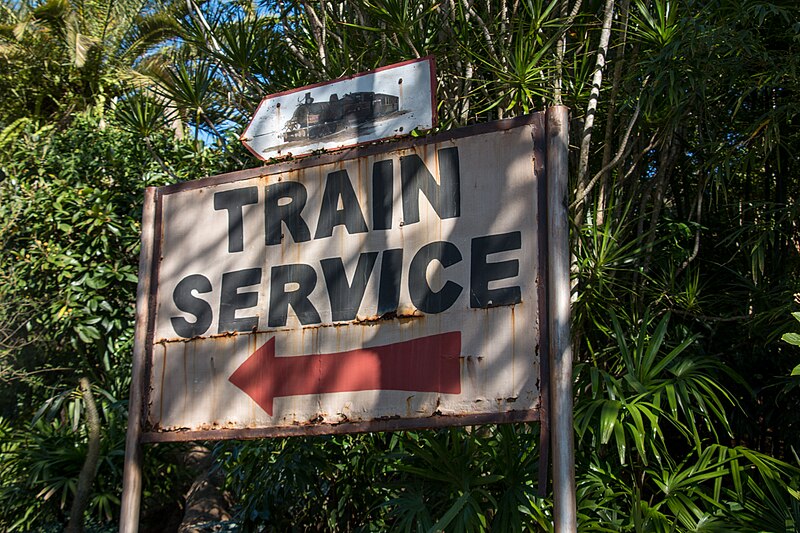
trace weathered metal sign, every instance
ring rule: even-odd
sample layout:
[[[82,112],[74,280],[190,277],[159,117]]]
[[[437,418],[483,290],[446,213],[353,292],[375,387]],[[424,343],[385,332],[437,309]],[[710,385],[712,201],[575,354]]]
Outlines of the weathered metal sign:
[[[265,97],[257,109],[251,122],[241,137],[245,147],[262,160],[290,155],[299,156],[319,150],[332,150],[391,137],[407,135],[414,129],[431,129],[436,123],[434,95],[435,68],[432,56],[380,68],[372,71],[337,80],[299,88]]]
[[[151,254],[143,441],[230,438],[390,429],[539,419],[543,386],[539,350],[544,330],[544,252],[543,113],[393,144],[390,149],[374,146],[159,188],[152,194],[153,240],[144,239],[142,252]]]

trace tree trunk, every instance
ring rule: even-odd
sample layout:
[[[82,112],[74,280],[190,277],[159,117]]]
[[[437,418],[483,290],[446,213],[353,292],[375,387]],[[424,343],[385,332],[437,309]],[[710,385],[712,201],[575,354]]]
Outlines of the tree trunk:
[[[80,473],[75,498],[72,504],[69,522],[64,533],[79,533],[83,531],[83,517],[89,502],[91,487],[95,477],[100,454],[100,422],[95,402],[92,394],[89,380],[85,378],[80,378],[80,386],[85,406],[86,416],[86,421],[88,428],[88,445],[86,458]]]
[[[615,0],[605,0],[604,15],[597,53],[597,58],[587,110],[582,134],[577,177],[577,197],[582,196],[587,184],[589,156],[591,148],[591,138],[595,116],[597,112],[600,88],[602,84],[603,71],[605,66],[612,25]],[[582,201],[576,208],[575,225],[579,227],[582,223],[585,202]]]
[[[209,523],[231,520],[231,516],[227,510],[228,504],[223,493],[219,488],[223,481],[222,472],[213,470],[213,463],[210,450],[201,446],[196,446],[191,449],[186,458],[189,468],[197,473],[194,481],[186,496],[186,504],[184,516],[177,533],[198,533],[209,530],[207,527]]]
[[[606,120],[605,140],[603,150],[603,168],[608,167],[612,157],[616,103],[621,84],[622,72],[627,31],[628,13],[630,0],[623,0],[620,7],[622,32],[622,37],[614,59],[615,63],[612,81],[611,93]],[[599,190],[597,194],[598,204],[596,216],[597,224],[602,225],[605,218],[605,212],[607,204],[609,183],[612,168],[602,173]]]

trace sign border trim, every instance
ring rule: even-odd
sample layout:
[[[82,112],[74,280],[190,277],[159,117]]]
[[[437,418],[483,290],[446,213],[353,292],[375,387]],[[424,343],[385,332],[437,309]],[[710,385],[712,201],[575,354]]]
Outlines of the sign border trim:
[[[546,281],[537,277],[535,281],[539,298],[540,343],[536,347],[539,357],[539,407],[529,410],[512,410],[503,412],[462,415],[437,415],[421,418],[397,418],[352,422],[305,424],[264,428],[222,428],[216,429],[147,431],[147,423],[150,406],[150,393],[147,389],[141,397],[141,430],[139,443],[180,442],[200,440],[251,439],[308,435],[324,435],[421,429],[518,422],[541,422],[542,438],[549,434],[546,422],[549,416],[549,363],[541,348],[547,346],[549,335],[547,324]],[[545,112],[536,112],[528,115],[486,123],[477,124],[428,136],[356,147],[334,153],[329,153],[297,160],[217,175],[161,187],[147,187],[154,190],[154,226],[149,286],[144,371],[146,389],[151,384],[155,329],[157,285],[161,261],[163,226],[162,202],[165,195],[333,163],[424,145],[429,145],[482,134],[500,132],[528,125],[532,126],[545,137]],[[535,179],[539,203],[536,207],[540,211],[547,201],[547,182],[545,172],[545,143],[537,143],[532,140]],[[547,240],[547,231],[540,231],[538,236],[540,272],[547,276],[545,263]]]

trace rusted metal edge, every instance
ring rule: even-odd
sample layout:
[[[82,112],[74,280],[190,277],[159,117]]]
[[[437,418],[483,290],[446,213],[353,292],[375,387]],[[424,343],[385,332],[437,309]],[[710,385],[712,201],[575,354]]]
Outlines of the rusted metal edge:
[[[142,400],[142,419],[145,424],[149,418],[150,402],[151,395],[149,387],[152,382],[152,364],[156,324],[158,284],[161,260],[163,233],[163,196],[161,188],[155,189],[154,201],[155,205],[153,221],[151,265],[149,271],[152,280],[149,285],[150,291],[148,299],[149,308],[148,310],[145,353],[146,357],[144,373],[145,384],[148,388],[144,393]]]
[[[546,128],[545,114],[540,113],[533,132],[534,156],[534,171],[537,189],[537,201],[536,210],[539,224],[538,241],[538,271],[541,276],[537,285],[539,333],[539,351],[540,377],[539,388],[541,413],[539,443],[540,449],[538,483],[538,493],[540,497],[546,496],[548,485],[550,438],[549,424],[550,388],[548,297],[548,281],[547,256],[549,245],[547,226],[548,198],[546,149],[544,143]]]
[[[299,330],[314,330],[343,328],[355,326],[372,327],[378,327],[387,322],[397,320],[400,324],[415,320],[424,318],[428,316],[415,309],[408,312],[389,312],[382,315],[377,315],[362,317],[357,317],[353,321],[348,321],[302,325]],[[207,335],[200,335],[190,338],[183,337],[151,339],[151,344],[165,346],[173,344],[184,344],[200,340],[208,340],[257,335],[266,335],[296,331],[297,328],[283,326],[273,328],[263,329],[255,328],[245,331],[228,331]],[[515,304],[506,304],[496,307],[509,307],[513,308]]]
[[[466,415],[446,415],[407,419],[393,418],[359,422],[346,422],[335,424],[311,424],[264,428],[221,429],[215,430],[179,430],[159,432],[147,432],[142,434],[141,443],[179,442],[202,440],[250,439],[318,435],[329,435],[372,432],[432,429],[445,427],[539,421],[541,417],[539,409],[533,410],[520,410],[497,413]]]
[[[161,187],[158,190],[160,194],[166,195],[189,190],[229,183],[261,176],[265,176],[364,157],[425,145],[434,144],[476,135],[504,131],[527,125],[544,122],[544,112],[537,113],[491,122],[472,125],[427,136],[398,141],[394,140],[362,145],[340,151],[330,152],[315,156],[310,156],[297,160],[286,161],[249,169],[227,173]]]

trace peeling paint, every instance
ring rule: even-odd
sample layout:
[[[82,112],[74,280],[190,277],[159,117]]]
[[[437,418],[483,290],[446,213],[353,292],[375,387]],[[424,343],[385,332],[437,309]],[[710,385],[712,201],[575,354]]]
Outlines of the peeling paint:
[[[530,206],[537,206],[536,187],[530,181],[531,124],[518,123],[499,139],[489,130],[476,139],[465,137],[431,143],[423,139],[408,143],[401,150],[391,147],[354,151],[351,159],[326,155],[314,159],[318,162],[300,161],[235,175],[237,179],[214,177],[204,184],[191,183],[162,189],[163,235],[154,254],[163,258],[157,280],[159,296],[147,349],[158,352],[145,400],[149,407],[145,429],[153,433],[176,431],[186,438],[205,432],[217,437],[337,432],[450,425],[536,419],[540,403],[540,336],[543,272],[536,228],[541,228],[540,213],[531,213]],[[274,338],[276,358],[306,357],[312,354],[335,354],[402,343],[456,330],[464,337],[457,367],[461,385],[459,394],[377,389],[282,396],[271,416],[228,378],[265,344]],[[319,203],[329,172],[347,170],[369,232],[351,233],[340,223],[330,237],[297,244],[285,227],[281,244],[264,246],[263,190],[270,183],[298,181],[308,184],[307,212],[302,213],[313,237],[318,221]],[[360,306],[354,312],[355,319],[333,321],[329,295],[319,260],[341,257],[350,292],[359,254],[401,249],[400,288],[393,313],[376,313],[383,256],[377,258]],[[404,215],[400,192],[400,157],[418,155],[439,181],[439,150],[458,146],[462,177],[462,211],[458,217],[440,218],[423,191],[419,195],[419,222]],[[486,255],[486,265],[514,261],[519,274],[488,281],[488,291],[521,286],[521,302],[477,309],[471,305],[471,246],[475,238],[522,231],[521,248]],[[292,303],[284,327],[267,327],[271,267],[290,263],[310,265],[317,274],[316,288],[308,297],[320,314],[319,324],[301,324]],[[462,258],[445,269],[433,259],[424,278],[434,296],[448,280],[458,284],[463,290],[447,310],[423,313],[415,307],[422,301],[410,294],[408,266],[419,247],[435,241],[454,242]],[[192,316],[176,308],[171,299],[176,282],[187,275],[201,272],[212,282],[212,291],[193,295],[211,305],[215,317],[205,334],[189,338],[175,336],[170,320],[183,315],[191,324]],[[218,333],[222,274],[256,267],[262,269],[261,285],[239,287],[236,295],[257,294],[257,306],[236,308],[235,318],[257,317],[258,325],[250,330]],[[215,237],[211,227],[227,221],[228,213],[210,208],[216,186],[257,188],[262,204],[243,206],[245,250],[229,253],[226,223]],[[390,229],[375,231],[371,208],[373,163],[391,159],[395,175]],[[308,368],[318,381],[336,381],[335,364],[331,375],[321,373],[320,367]],[[192,200],[180,200],[183,191],[193,191]],[[497,153],[508,159],[499,162],[493,159]],[[207,213],[192,214],[203,205]]]

